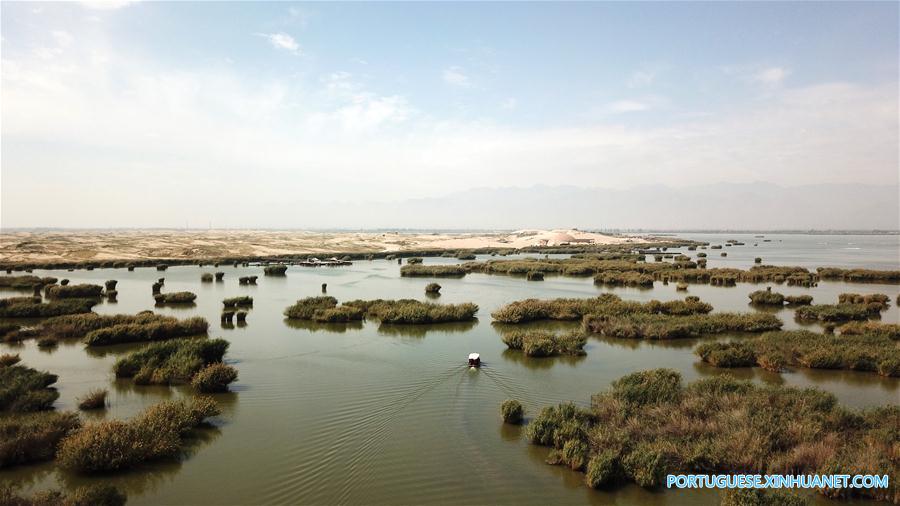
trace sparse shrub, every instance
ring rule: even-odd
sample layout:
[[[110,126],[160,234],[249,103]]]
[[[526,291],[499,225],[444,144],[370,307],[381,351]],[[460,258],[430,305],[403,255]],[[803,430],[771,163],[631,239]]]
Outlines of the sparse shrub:
[[[57,456],[60,465],[68,469],[84,472],[98,472],[128,469],[144,462],[175,455],[180,451],[182,436],[208,418],[220,413],[218,406],[212,399],[205,397],[195,397],[190,399],[163,402],[150,407],[136,417],[127,421],[115,420],[90,423],[62,440]]]
[[[195,374],[190,384],[198,391],[204,393],[215,393],[228,391],[228,385],[236,380],[238,376],[237,369],[219,362],[208,365]]]
[[[501,415],[505,423],[514,424],[520,424],[523,419],[525,410],[522,404],[516,400],[505,400],[501,405]]]
[[[108,393],[108,391],[104,389],[96,389],[89,392],[78,400],[78,407],[82,410],[87,410],[102,409],[106,407],[106,400]]]

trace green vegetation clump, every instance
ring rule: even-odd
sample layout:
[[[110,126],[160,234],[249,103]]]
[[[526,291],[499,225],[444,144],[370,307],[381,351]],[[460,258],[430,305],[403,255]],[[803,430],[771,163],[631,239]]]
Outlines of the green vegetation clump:
[[[0,304],[0,317],[13,318],[33,318],[48,317],[84,313],[88,313],[99,301],[96,299],[72,299],[54,300],[47,303],[41,303],[31,298],[27,298],[32,300],[29,302],[24,301],[2,304]],[[15,299],[26,299],[26,298],[16,297]]]
[[[208,331],[209,324],[205,318],[199,317],[193,317],[181,320],[169,317],[145,323],[125,323],[90,331],[84,336],[84,342],[89,346],[100,346],[132,342],[138,342],[157,341],[204,334]]]
[[[264,274],[272,276],[285,276],[288,266],[286,265],[272,265],[264,267]]]
[[[191,385],[198,391],[204,393],[216,393],[228,391],[228,385],[236,380],[238,376],[237,370],[233,367],[224,364],[220,362],[215,362],[207,366],[196,373],[191,381]]]
[[[352,306],[364,310],[367,318],[378,320],[382,323],[395,324],[416,324],[454,322],[468,321],[473,319],[478,310],[478,306],[473,303],[447,304],[439,304],[411,299],[388,300],[378,299],[376,300],[357,300],[345,302],[343,306]]]
[[[27,412],[51,409],[53,402],[59,397],[59,393],[54,389],[49,387],[59,379],[56,375],[45,372],[41,372],[23,365],[12,365],[0,367],[0,412]]]
[[[133,314],[100,315],[95,313],[88,313],[60,316],[47,319],[40,326],[42,332],[58,338],[81,338],[91,331],[123,324],[144,324],[165,321],[175,321],[174,318],[155,314],[149,311]]]
[[[470,252],[465,252],[461,251],[457,253],[456,258],[459,260],[463,260],[467,261],[471,260],[475,260],[476,258],[475,254]]]
[[[78,407],[82,410],[88,410],[101,409],[106,407],[106,400],[108,393],[108,391],[104,389],[94,389],[89,392],[78,400]]]
[[[740,473],[763,474],[882,474],[897,467],[892,457],[900,431],[900,406],[889,406],[859,411],[841,407],[833,395],[814,389],[799,389],[775,385],[757,385],[724,375],[698,380],[684,387],[677,371],[658,369],[631,374],[615,381],[609,390],[593,396],[590,408],[581,408],[569,403],[543,409],[528,426],[526,433],[531,443],[553,447],[548,462],[584,471],[586,484],[595,488],[611,488],[628,481],[647,488],[660,487],[667,474],[729,474]],[[889,489],[847,489],[822,491],[830,496],[847,496],[854,493],[876,500],[893,501],[898,487],[892,482]]]
[[[858,269],[845,269],[830,267],[820,267],[816,270],[821,279],[840,280],[851,282],[887,282],[896,283],[900,282],[900,271],[896,270],[880,270]]]
[[[575,331],[559,334],[544,331],[530,330],[527,331],[515,331],[504,334],[502,339],[509,349],[522,350],[527,356],[538,357],[548,357],[560,355],[585,355],[583,348],[588,340],[582,332]]]
[[[222,339],[187,339],[150,344],[116,361],[113,369],[116,376],[122,378],[134,378],[135,384],[162,384],[166,385],[190,383],[196,374],[210,364],[220,363],[230,343]]]
[[[250,296],[238,296],[224,299],[223,302],[224,307],[228,308],[232,307],[245,306],[253,306],[253,298]]]
[[[319,296],[317,297],[310,297],[299,300],[293,305],[285,309],[284,314],[287,318],[292,319],[311,320],[316,310],[333,308],[337,306],[337,299],[330,296]]]
[[[425,290],[426,294],[439,294],[441,289],[442,288],[440,284],[436,283],[428,283],[430,284],[426,285]]]
[[[505,400],[501,405],[501,415],[504,422],[511,424],[520,424],[523,420],[525,411],[523,406],[518,400]]]
[[[502,307],[492,313],[494,320],[503,323],[521,323],[538,320],[578,320],[589,314],[610,316],[637,313],[684,315],[709,313],[712,309],[711,305],[700,301],[695,297],[689,297],[684,300],[664,302],[654,300],[644,303],[624,300],[613,294],[603,294],[594,298],[580,299],[564,298],[547,300],[529,299],[513,302]]]
[[[356,321],[360,321],[364,319],[365,313],[362,308],[345,305],[336,307],[317,309],[313,314],[310,320],[323,323],[342,323]]]
[[[30,289],[36,286],[42,286],[56,283],[58,278],[50,277],[46,277],[42,278],[34,275],[23,275],[21,276],[0,276],[0,287],[4,288],[21,289]]]
[[[0,469],[13,466],[43,461],[52,460],[56,453],[58,444],[65,436],[78,429],[81,425],[79,418],[75,413],[47,413],[0,417]],[[0,504],[4,504],[1,499]]]
[[[213,282],[214,278],[213,274],[211,273],[204,273],[202,274],[201,275],[201,282]]]
[[[765,290],[758,290],[748,294],[752,304],[763,305],[770,305],[783,306],[785,301],[785,297],[783,294],[776,292],[772,292],[770,287]]]
[[[856,334],[843,332],[840,336],[820,334],[802,330],[765,333],[759,337],[740,341],[702,344],[694,351],[702,360],[718,367],[745,367],[757,365],[766,369],[778,371],[787,366],[821,369],[841,369],[874,372],[882,376],[900,377],[900,350],[892,336],[875,333]]]
[[[728,332],[763,332],[781,329],[783,323],[777,316],[767,313],[724,313],[683,315],[675,316],[660,314],[635,313],[620,316],[588,315],[584,317],[583,324],[586,331],[619,338],[656,339],[667,339],[688,338]]]
[[[840,322],[855,320],[865,320],[873,316],[877,316],[882,307],[879,303],[875,303],[875,307],[871,307],[863,304],[822,304],[803,306],[799,307],[795,312],[795,316],[798,320],[805,321]]]
[[[529,281],[543,281],[544,279],[544,275],[542,272],[536,271],[529,271],[526,275],[526,279]]]
[[[59,285],[49,286],[47,294],[49,297],[58,299],[69,298],[88,298],[101,297],[103,290],[103,286],[92,284],[82,284],[70,285]]]
[[[197,297],[194,293],[186,291],[182,291],[180,292],[174,292],[163,294],[158,294],[154,295],[154,299],[157,305],[170,304],[186,304],[193,303]]]
[[[220,410],[215,401],[207,397],[194,397],[189,399],[162,402],[147,409],[136,417],[128,421],[114,420],[91,423],[63,439],[60,444],[57,459],[64,468],[82,472],[98,472],[124,470],[148,461],[177,455],[180,450],[183,436],[202,423],[205,419],[219,414]]]
[[[874,304],[872,303],[880,304],[886,307],[889,303],[890,297],[884,294],[873,294],[863,295],[855,293],[841,293],[838,298],[838,303],[841,304]]]
[[[401,267],[400,272],[402,277],[464,277],[467,273],[466,269],[458,265],[418,265],[414,264]]]

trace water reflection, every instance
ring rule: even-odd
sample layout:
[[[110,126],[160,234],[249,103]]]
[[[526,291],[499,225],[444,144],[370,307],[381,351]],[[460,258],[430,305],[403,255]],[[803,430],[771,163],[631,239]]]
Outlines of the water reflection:
[[[437,333],[461,333],[466,332],[478,325],[478,319],[462,322],[451,322],[431,324],[380,324],[377,331],[379,335],[409,337],[424,338],[428,332]]]
[[[506,349],[501,353],[501,357],[508,362],[524,366],[529,369],[535,370],[548,369],[557,364],[563,364],[572,367],[585,360],[588,355],[562,355],[551,357],[531,357],[519,350]]]
[[[364,325],[362,321],[356,321],[337,323],[327,322],[317,322],[309,320],[290,319],[286,318],[283,321],[285,325],[291,328],[306,330],[312,332],[324,332],[343,333],[349,330],[357,330],[362,329]]]

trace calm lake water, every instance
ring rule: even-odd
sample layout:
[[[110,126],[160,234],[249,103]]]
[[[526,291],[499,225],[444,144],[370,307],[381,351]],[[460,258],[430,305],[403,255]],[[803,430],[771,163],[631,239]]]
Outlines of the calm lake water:
[[[322,282],[339,301],[360,298],[424,298],[423,287],[432,280],[401,278],[396,261],[377,260],[336,268],[291,267],[286,277],[264,277],[261,268],[170,267],[165,273],[153,270],[35,271],[80,283],[118,279],[119,303],[103,303],[94,309],[102,314],[131,313],[146,309],[182,317],[201,315],[211,322],[210,335],[231,341],[226,360],[240,371],[232,393],[215,396],[224,409],[212,428],[200,430],[191,438],[181,460],[150,464],[128,473],[93,478],[62,472],[51,463],[0,471],[0,482],[18,484],[26,491],[105,481],[127,490],[130,504],[622,504],[718,504],[716,492],[647,491],[633,485],[610,491],[595,491],[584,487],[581,474],[543,463],[547,449],[526,444],[521,428],[502,425],[498,411],[503,399],[519,398],[532,416],[545,406],[569,400],[587,406],[590,397],[624,374],[660,366],[679,370],[686,381],[722,372],[701,364],[691,350],[700,340],[660,342],[590,339],[584,358],[529,359],[504,347],[489,314],[503,304],[523,298],[587,297],[610,291],[632,300],[674,300],[686,295],[659,283],[651,290],[594,287],[590,278],[548,277],[544,282],[527,282],[522,278],[473,274],[461,279],[442,279],[441,303],[474,302],[480,306],[478,322],[433,326],[323,325],[286,322],[281,312],[297,299],[320,294]],[[126,418],[159,401],[192,394],[184,387],[134,387],[130,381],[117,381],[110,371],[114,360],[135,346],[86,350],[80,343],[68,343],[44,352],[31,341],[20,346],[0,345],[1,353],[19,353],[26,365],[59,374],[57,410],[74,410],[76,398],[95,388],[109,388],[111,406],[104,414],[83,414],[89,418]],[[709,250],[709,266],[749,267],[757,255],[767,264],[898,269],[900,264],[899,236],[836,236],[766,235],[765,239],[739,234],[683,234],[716,244],[735,238],[747,245],[725,248],[728,258]],[[844,405],[859,407],[900,402],[900,380],[864,373],[799,370],[778,375],[753,368],[730,371],[756,381],[815,387],[834,393]],[[688,293],[713,304],[717,311],[751,311],[746,294],[765,285],[742,284],[731,288],[691,285]],[[835,302],[840,292],[886,293],[895,299],[900,286],[823,282],[814,288],[777,287],[784,294],[813,294],[817,303]],[[218,321],[223,297],[251,294],[255,302],[245,327],[222,328]],[[164,275],[166,292],[188,290],[199,294],[196,307],[154,309],[150,284]],[[463,364],[469,352],[481,352],[484,368],[471,371]],[[223,283],[200,283],[201,272],[225,271]],[[258,286],[238,286],[238,276],[260,275]],[[898,323],[900,313],[893,302],[881,320]],[[779,310],[786,328],[799,328],[790,310]],[[425,264],[454,263],[453,259],[425,258]]]

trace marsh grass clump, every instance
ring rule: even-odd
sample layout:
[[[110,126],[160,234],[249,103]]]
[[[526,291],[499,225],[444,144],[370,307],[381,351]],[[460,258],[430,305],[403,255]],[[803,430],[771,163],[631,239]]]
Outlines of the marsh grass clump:
[[[6,336],[13,333],[18,331],[22,327],[18,324],[6,323],[0,323],[0,341],[5,341]]]
[[[54,348],[59,344],[59,340],[56,337],[50,336],[39,337],[36,344],[40,348]]]
[[[613,286],[631,286],[652,288],[654,283],[654,277],[649,274],[633,271],[621,271],[611,270],[599,273],[594,276],[594,283]]]
[[[687,291],[688,289],[688,284],[684,282],[680,282],[676,284],[676,291]]]
[[[117,284],[117,280],[107,280],[104,285],[106,290],[109,291],[116,290]]]
[[[56,283],[58,278],[50,277],[46,277],[42,278],[34,275],[23,275],[21,276],[0,276],[0,287],[16,289],[30,289],[37,285],[42,286]]]
[[[583,348],[588,340],[582,332],[574,331],[559,334],[543,331],[529,330],[527,331],[515,331],[504,334],[502,339],[509,349],[520,350],[530,357],[548,357],[560,355],[585,355]]]
[[[183,436],[202,423],[205,419],[220,414],[219,406],[209,397],[194,397],[189,399],[162,402],[147,409],[133,419],[125,421],[115,420],[90,423],[63,439],[59,446],[57,458],[61,466],[67,469],[83,472],[98,472],[124,470],[148,461],[176,455],[180,450]]]
[[[855,293],[840,293],[838,299],[838,304],[880,304],[886,307],[889,303],[890,299],[886,294],[873,294],[863,295]]]
[[[46,410],[51,408],[53,403],[59,396],[58,392],[49,386],[57,382],[58,376],[45,372],[41,372],[23,365],[14,365],[0,368],[0,412],[25,412]]]
[[[748,294],[752,304],[761,305],[768,305],[783,306],[786,297],[782,294],[777,292],[773,292],[769,286],[766,290],[758,290]]]
[[[237,311],[235,314],[236,319],[239,324],[244,323],[246,323],[247,312],[245,311]]]
[[[523,406],[519,401],[510,399],[502,402],[500,411],[502,418],[505,423],[517,425],[523,421],[525,411]]]
[[[838,336],[799,330],[766,333],[759,337],[735,342],[707,343],[698,347],[694,352],[704,361],[718,367],[744,367],[756,365],[771,370],[788,366],[818,369],[843,369],[877,373],[882,376],[900,377],[900,350],[890,335],[842,333]],[[740,361],[731,360],[740,356]]]
[[[900,282],[900,271],[896,270],[881,270],[859,269],[846,269],[831,267],[820,267],[816,270],[821,279],[834,279],[852,282],[888,282],[895,283]]]
[[[158,282],[154,282],[152,285],[152,294],[155,296],[161,293],[162,284]]]
[[[668,339],[689,338],[728,332],[763,332],[781,329],[783,323],[777,316],[767,313],[723,313],[684,315],[675,316],[659,314],[637,313],[617,316],[597,315],[586,315],[583,320],[583,326],[586,331],[612,337],[638,339]]]
[[[587,485],[597,488],[610,488],[628,481],[647,488],[659,487],[668,474],[688,473],[711,474],[831,474],[840,469],[851,474],[878,474],[894,468],[891,458],[900,424],[900,407],[890,406],[859,411],[840,406],[833,395],[814,389],[800,389],[776,385],[758,385],[723,375],[699,380],[684,386],[678,372],[658,369],[631,374],[614,382],[608,391],[592,396],[590,409],[566,403],[544,409],[529,423],[526,433],[531,443],[552,447],[549,462],[584,471]],[[873,499],[892,501],[896,493],[896,484],[887,489],[853,489],[853,493]],[[831,495],[849,495],[851,489],[821,492]]]
[[[428,294],[439,294],[441,289],[442,288],[440,284],[436,283],[429,283],[425,288],[425,293]]]
[[[679,315],[704,314],[712,311],[712,306],[694,297],[687,297],[684,301],[679,300],[664,302],[653,300],[645,303],[623,300],[615,294],[603,294],[597,297],[584,299],[564,298],[547,300],[527,299],[508,304],[491,313],[494,320],[503,323],[521,323],[538,320],[578,320],[589,314],[610,316],[637,313],[653,313]]]
[[[542,272],[536,271],[529,271],[526,275],[526,280],[531,281],[543,281],[544,279],[544,275]]]
[[[215,281],[219,282],[223,281],[225,273],[223,272],[216,272],[215,275]]]
[[[53,300],[47,303],[40,303],[40,301],[33,298],[22,298],[16,297],[23,300],[11,303],[0,304],[0,317],[16,318],[20,317],[24,318],[28,317],[32,318],[47,317],[85,313],[89,313],[94,306],[100,301],[94,298],[88,299],[71,299]],[[27,301],[24,299],[31,299]]]
[[[401,267],[400,272],[402,277],[462,277],[467,274],[467,270],[461,266],[457,265],[428,265],[414,264]]]
[[[104,389],[95,389],[90,391],[84,396],[78,399],[78,407],[82,410],[89,410],[104,409],[106,406],[106,400],[108,395],[108,391]]]
[[[762,262],[762,258],[760,257],[755,257],[754,259],[754,263],[757,264],[761,264]]]
[[[186,304],[193,303],[197,296],[191,292],[184,291],[180,292],[174,292],[163,294],[158,294],[154,295],[154,300],[157,305],[172,304]]]
[[[168,266],[169,265],[163,264],[159,264],[156,266],[156,270],[159,271],[163,271],[167,270]]]
[[[204,334],[208,331],[209,324],[205,318],[199,317],[193,317],[182,320],[170,317],[166,317],[143,323],[124,323],[89,331],[84,338],[84,342],[89,346],[100,346],[132,342],[138,342],[157,341]]]
[[[190,383],[196,373],[211,363],[221,362],[230,343],[222,339],[185,339],[148,344],[144,347],[116,361],[113,368],[116,378],[133,378],[136,384],[158,384],[169,385]]]
[[[271,276],[285,276],[288,266],[286,265],[272,265],[264,267],[264,274]]]
[[[90,331],[122,324],[142,324],[160,321],[174,321],[174,318],[155,314],[149,311],[133,314],[100,315],[95,313],[88,313],[55,317],[46,320],[39,326],[42,332],[62,339],[83,337]]]
[[[720,253],[720,256],[723,257],[727,257],[727,252],[724,252],[724,251]]]
[[[228,385],[236,380],[238,376],[237,370],[233,367],[224,364],[220,362],[216,362],[208,365],[195,374],[190,384],[198,391],[202,393],[219,393],[228,391]]]
[[[799,321],[841,322],[853,320],[865,320],[873,316],[877,316],[882,308],[881,304],[875,303],[876,305],[872,307],[864,304],[822,304],[803,306],[799,307],[795,312],[795,316]]]
[[[21,415],[12,417],[8,416],[0,418],[0,469],[13,466],[50,460],[54,458],[59,442],[65,437],[79,428],[81,423],[77,415],[73,413],[53,412],[48,413]],[[4,504],[0,499],[0,504]]]
[[[411,257],[407,259],[407,264],[411,265],[418,264],[422,264],[423,262],[423,258],[419,257]]]
[[[220,321],[221,319],[221,323],[225,324],[229,324],[233,322],[235,311],[231,310],[224,310],[221,314]]]
[[[813,297],[809,295],[798,295],[794,296],[790,295],[784,297],[785,303],[790,306],[800,306],[809,305],[813,302]]]
[[[454,322],[468,321],[473,319],[478,310],[478,305],[471,303],[449,304],[439,304],[411,299],[386,300],[381,299],[375,300],[357,300],[345,302],[343,306],[350,306],[362,309],[365,313],[366,318],[378,320],[382,323],[393,324],[416,324]]]
[[[84,284],[70,285],[54,285],[49,287],[47,292],[48,297],[57,299],[82,298],[99,298],[102,294],[104,286],[92,284]]]
[[[359,321],[363,320],[366,312],[361,308],[347,305],[343,305],[338,307],[324,308],[315,310],[310,320],[322,323],[341,323]]]
[[[21,357],[17,354],[2,354],[0,357],[0,367],[6,367],[14,365],[21,361]]]
[[[869,321],[863,322],[854,321],[845,324],[837,328],[841,335],[873,335],[890,339],[896,341],[900,340],[900,324],[889,324]]]
[[[469,252],[461,251],[457,253],[456,258],[459,260],[469,261],[470,260],[475,260],[476,258],[475,254],[471,252]]]
[[[250,296],[238,296],[224,299],[223,302],[224,307],[228,308],[241,306],[241,307],[253,305],[253,298]]]
[[[337,306],[337,299],[330,296],[321,296],[317,297],[310,297],[298,300],[295,304],[285,309],[284,314],[288,319],[294,319],[311,320],[316,310],[333,308]]]
[[[201,282],[206,282],[204,283],[213,282],[214,278],[213,274],[208,272],[206,273],[201,274]]]

